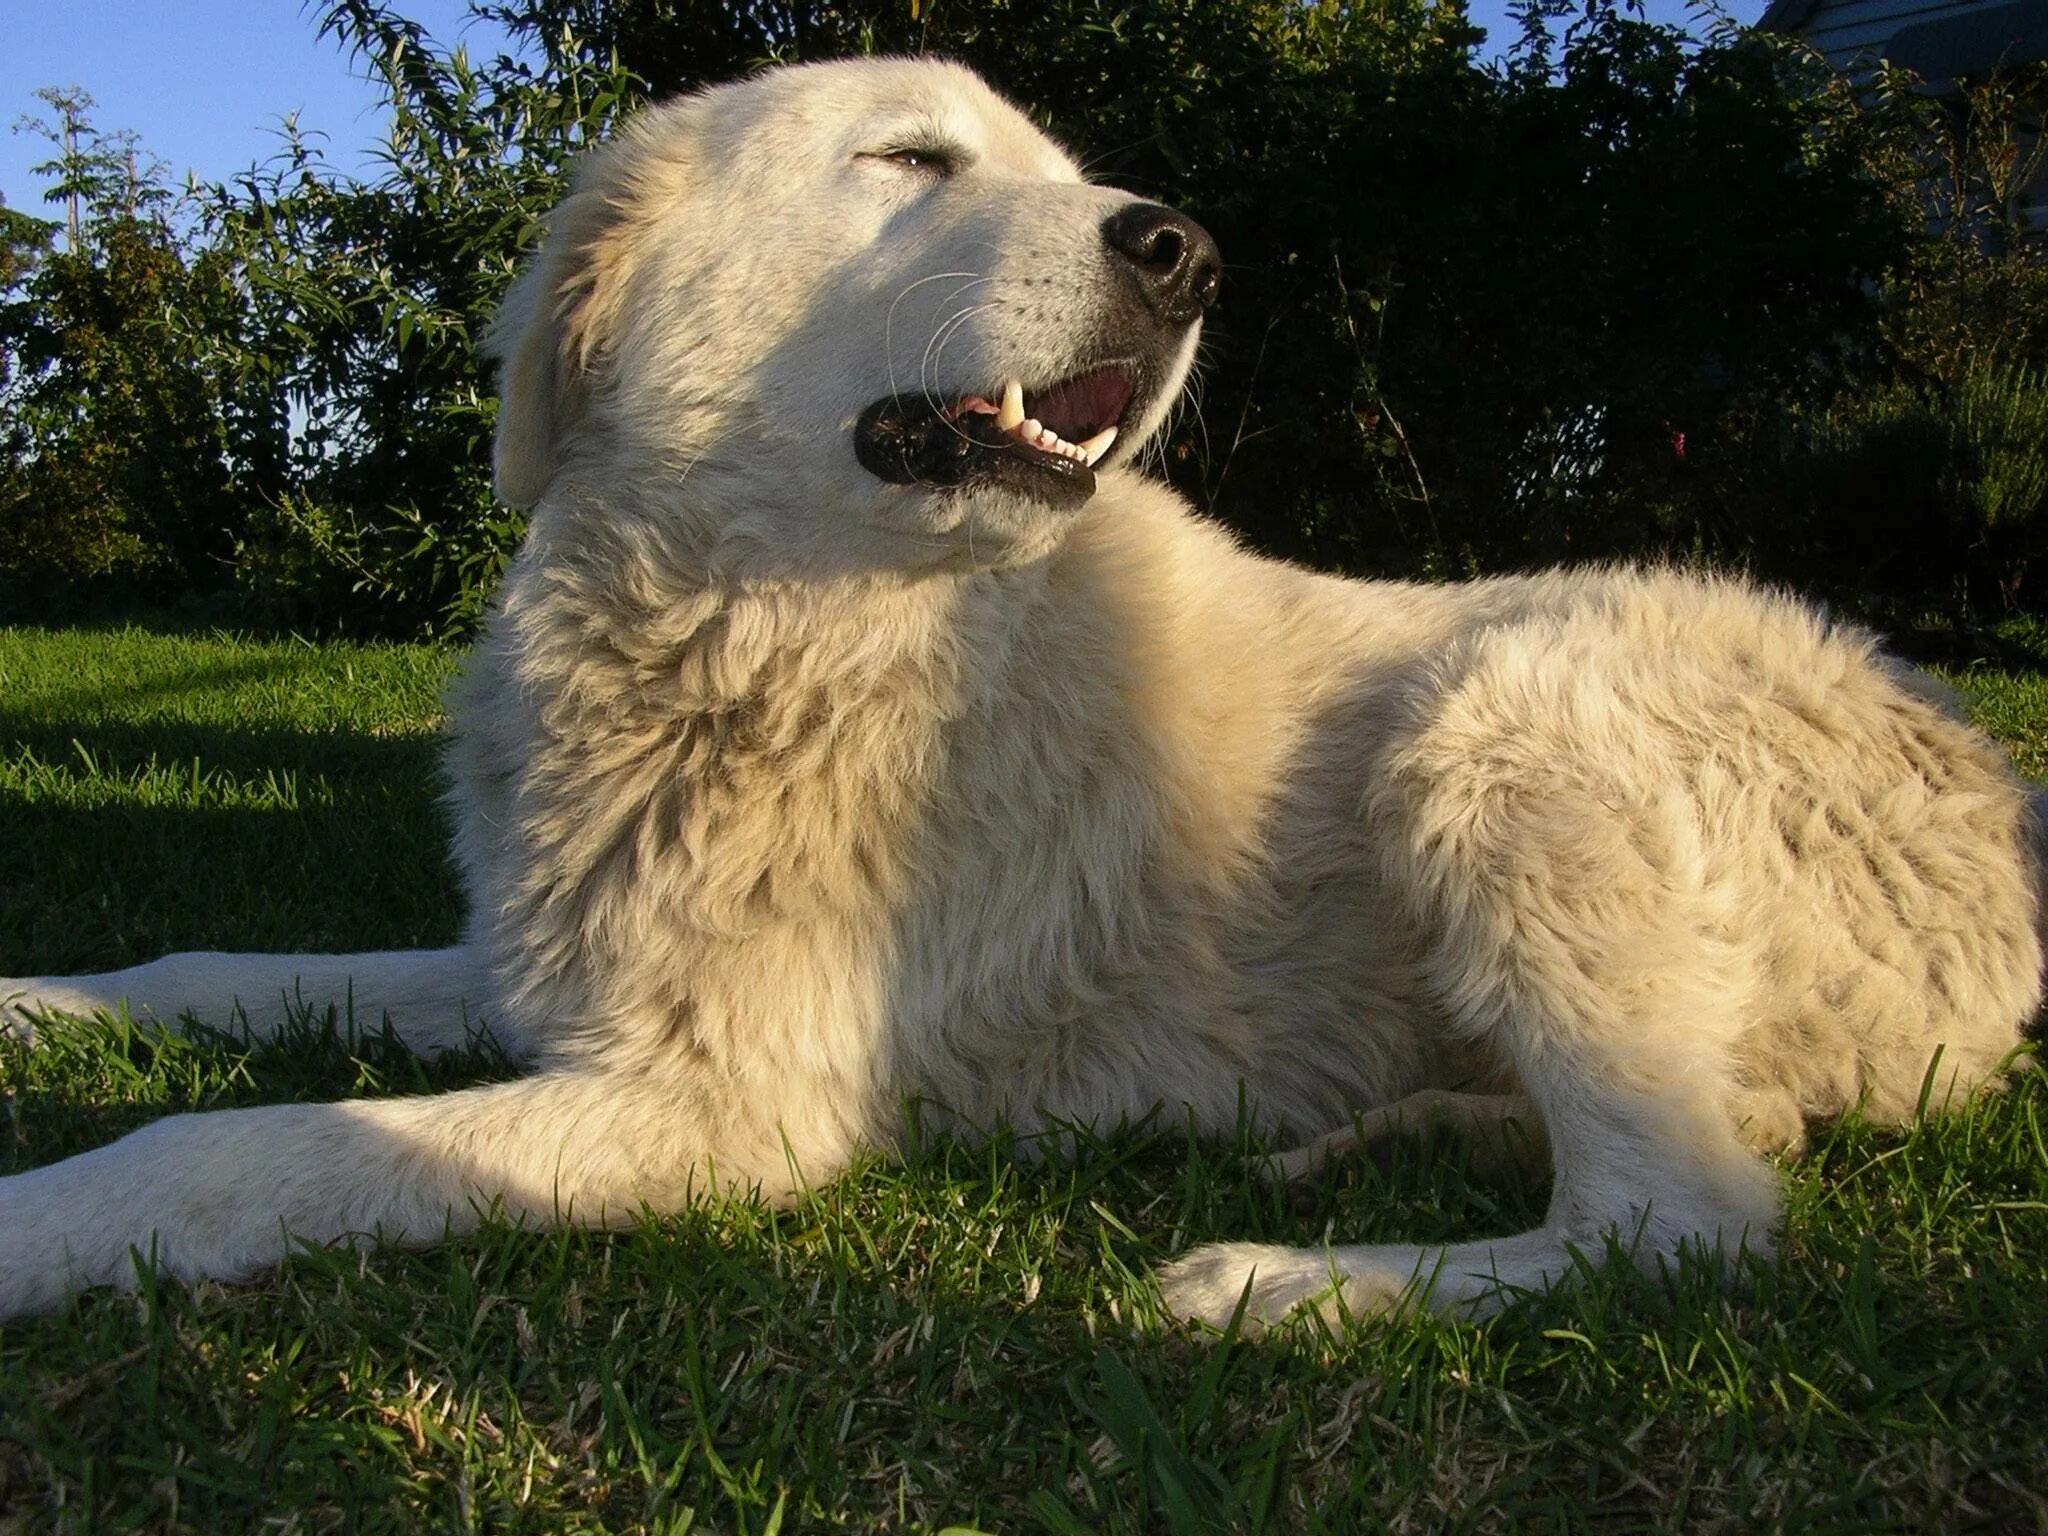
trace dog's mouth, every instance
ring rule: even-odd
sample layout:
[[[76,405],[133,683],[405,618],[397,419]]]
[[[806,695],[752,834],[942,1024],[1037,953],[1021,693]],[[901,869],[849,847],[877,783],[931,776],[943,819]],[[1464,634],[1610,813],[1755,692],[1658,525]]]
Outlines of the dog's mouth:
[[[855,427],[855,453],[864,468],[887,483],[947,487],[993,484],[1014,489],[1056,508],[1078,507],[1095,491],[1094,469],[1114,444],[1137,392],[1136,371],[1120,364],[1093,368],[1039,390],[1027,390],[1020,380],[1010,379],[992,395],[966,394],[950,400],[896,395],[877,400],[862,412]]]

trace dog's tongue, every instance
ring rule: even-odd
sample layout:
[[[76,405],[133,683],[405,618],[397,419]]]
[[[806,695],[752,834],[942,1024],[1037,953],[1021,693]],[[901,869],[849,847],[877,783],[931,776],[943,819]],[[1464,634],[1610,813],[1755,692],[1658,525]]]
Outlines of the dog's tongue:
[[[1028,402],[1028,412],[1046,427],[1068,441],[1080,441],[1120,421],[1131,396],[1131,381],[1120,369],[1104,368],[1068,379]]]

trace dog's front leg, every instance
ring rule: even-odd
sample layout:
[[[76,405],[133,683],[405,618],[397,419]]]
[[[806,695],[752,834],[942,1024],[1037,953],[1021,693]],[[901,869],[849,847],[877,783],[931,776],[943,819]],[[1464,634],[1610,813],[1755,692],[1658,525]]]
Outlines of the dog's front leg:
[[[83,1016],[122,1009],[172,1025],[189,1016],[221,1030],[242,1027],[258,1038],[272,1037],[308,1010],[317,1018],[331,1005],[364,1028],[375,1029],[388,1019],[411,1048],[428,1054],[462,1047],[487,1030],[510,1055],[525,1055],[533,1046],[502,1012],[490,1009],[492,990],[481,948],[465,945],[436,950],[367,952],[354,954],[177,953],[119,971],[71,977],[0,978],[0,1033],[33,1036],[34,1017],[48,1011]]]
[[[844,1161],[844,1148],[827,1127],[807,1126],[802,1146],[786,1144],[777,1125],[738,1121],[689,1081],[564,1071],[437,1096],[254,1108],[175,1116],[66,1161],[0,1180],[0,1317],[48,1308],[79,1288],[136,1283],[135,1254],[176,1278],[241,1278],[279,1262],[297,1243],[378,1238],[419,1247],[471,1230],[494,1207],[516,1220],[601,1226],[631,1222],[644,1207],[668,1211],[709,1190],[760,1188],[769,1198],[786,1197],[805,1178],[829,1175]]]

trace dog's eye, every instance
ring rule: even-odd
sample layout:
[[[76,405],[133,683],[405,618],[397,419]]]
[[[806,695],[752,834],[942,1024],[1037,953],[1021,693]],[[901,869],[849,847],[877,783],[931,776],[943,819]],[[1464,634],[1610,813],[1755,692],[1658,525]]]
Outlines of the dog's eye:
[[[951,176],[957,168],[956,159],[946,151],[929,147],[905,146],[871,153],[867,158],[882,161],[937,178]]]

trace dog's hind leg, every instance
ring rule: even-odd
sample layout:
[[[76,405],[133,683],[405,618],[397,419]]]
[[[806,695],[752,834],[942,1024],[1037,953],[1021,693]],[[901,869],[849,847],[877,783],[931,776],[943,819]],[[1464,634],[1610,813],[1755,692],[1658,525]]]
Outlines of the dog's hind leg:
[[[1209,1244],[1163,1270],[1159,1280],[1169,1313],[1222,1328],[1245,1299],[1245,1327],[1255,1332],[1308,1305],[1331,1322],[1426,1306],[1457,1315],[1481,1315],[1566,1279],[1581,1257],[1598,1264],[1611,1236],[1643,1266],[1674,1259],[1688,1243],[1728,1259],[1743,1246],[1767,1252],[1778,1199],[1770,1171],[1735,1140],[1721,1112],[1697,1117],[1682,1103],[1600,1101],[1586,1105],[1569,1138],[1553,1144],[1558,1182],[1543,1226],[1514,1236],[1439,1246],[1388,1244],[1305,1248],[1239,1243]]]
[[[1543,1226],[1514,1236],[1441,1246],[1360,1245],[1313,1249],[1229,1243],[1206,1246],[1161,1272],[1161,1288],[1170,1313],[1222,1327],[1248,1292],[1245,1320],[1251,1329],[1269,1326],[1306,1303],[1334,1321],[1426,1305],[1451,1314],[1480,1315],[1567,1278],[1581,1255],[1597,1264],[1612,1237],[1644,1267],[1675,1258],[1689,1244],[1730,1258],[1743,1246],[1767,1251],[1779,1204],[1773,1173],[1741,1143],[1711,1079],[1687,1080],[1696,1063],[1672,1062],[1660,1071],[1646,1062],[1540,1047],[1522,1052],[1522,1077],[1548,1130],[1556,1183]]]
[[[219,1029],[245,1029],[259,1038],[271,1037],[309,1010],[317,1020],[331,1005],[362,1029],[377,1029],[388,1018],[401,1039],[424,1055],[462,1047],[487,1030],[512,1055],[526,1055],[532,1043],[507,1034],[509,1022],[490,1010],[489,974],[480,949],[466,945],[437,950],[320,954],[178,953],[122,970],[90,976],[0,979],[0,1032],[32,1035],[34,1014],[47,1011],[83,1016],[125,1009],[172,1025],[187,1017]]]
[[[1530,1102],[1521,1095],[1424,1089],[1387,1106],[1357,1115],[1350,1126],[1266,1158],[1263,1172],[1272,1181],[1296,1185],[1316,1177],[1333,1158],[1357,1150],[1376,1151],[1399,1139],[1417,1137],[1436,1130],[1449,1130],[1465,1139],[1470,1170],[1484,1178],[1542,1165],[1548,1156],[1547,1138]]]
[[[417,1247],[470,1231],[492,1210],[522,1222],[629,1225],[645,1207],[670,1211],[711,1190],[761,1188],[769,1198],[785,1197],[807,1177],[837,1173],[851,1138],[812,1117],[793,1147],[773,1122],[740,1119],[692,1082],[655,1075],[558,1071],[436,1096],[271,1106],[175,1116],[147,1125],[113,1144],[0,1181],[0,1317],[45,1308],[86,1286],[135,1284],[137,1254],[173,1277],[240,1279],[278,1262],[299,1242],[321,1244],[374,1237]]]
[[[1743,1245],[1768,1246],[1779,1206],[1775,1175],[1741,1142],[1730,1106],[1737,1093],[1730,1053],[1758,1000],[1758,953],[1744,939],[1746,909],[1741,880],[1702,847],[1697,809],[1681,791],[1659,791],[1624,809],[1564,777],[1517,796],[1491,793],[1482,807],[1429,805],[1427,787],[1382,818],[1393,854],[1413,861],[1391,875],[1417,898],[1448,1030],[1513,1072],[1548,1134],[1555,1180],[1543,1226],[1511,1237],[1442,1246],[1373,1245],[1301,1251],[1232,1244],[1200,1250],[1161,1274],[1165,1302],[1175,1314],[1221,1324],[1248,1293],[1251,1324],[1271,1323],[1301,1304],[1354,1315],[1426,1303],[1446,1312],[1481,1313],[1569,1276],[1580,1254],[1596,1263],[1614,1238],[1649,1268],[1693,1246],[1732,1255]],[[1443,835],[1409,836],[1393,822],[1404,811]]]

